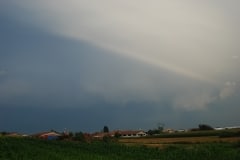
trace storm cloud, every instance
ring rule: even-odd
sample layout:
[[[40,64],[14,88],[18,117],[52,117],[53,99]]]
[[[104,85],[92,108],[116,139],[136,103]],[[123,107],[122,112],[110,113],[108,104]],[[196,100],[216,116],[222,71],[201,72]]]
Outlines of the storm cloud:
[[[239,111],[239,98],[240,94],[239,87],[240,74],[239,55],[240,20],[238,7],[240,2],[236,0],[226,1],[219,0],[207,1],[184,0],[180,2],[176,0],[147,1],[139,0],[128,1],[124,0],[118,2],[107,0],[100,1],[74,0],[65,1],[61,0],[48,0],[36,1],[24,0],[20,1],[14,0],[2,0],[0,4],[0,29],[1,35],[0,40],[1,44],[0,49],[1,54],[0,61],[0,107],[5,109],[26,107],[40,109],[54,108],[75,110],[90,109],[85,112],[89,114],[95,109],[110,110],[106,115],[113,114],[109,120],[118,125],[124,127],[124,123],[117,123],[117,114],[114,109],[119,110],[119,114],[128,115],[127,122],[134,118],[134,111],[131,116],[127,113],[132,106],[136,112],[138,108],[143,112],[149,111],[150,118],[145,117],[141,122],[145,128],[159,121],[165,121],[174,127],[187,123],[186,118],[194,114],[196,123],[206,115],[206,121],[211,121],[215,124],[220,123],[225,124],[238,122],[239,118],[234,118],[230,120],[220,120],[221,115],[225,114],[224,104],[228,104],[230,115]],[[215,121],[211,117],[217,113],[220,114]],[[169,119],[166,115],[172,116],[174,120]],[[105,123],[104,115],[100,119]],[[176,123],[182,119],[182,124]],[[131,126],[138,122],[134,121]],[[218,113],[221,108],[223,112]]]

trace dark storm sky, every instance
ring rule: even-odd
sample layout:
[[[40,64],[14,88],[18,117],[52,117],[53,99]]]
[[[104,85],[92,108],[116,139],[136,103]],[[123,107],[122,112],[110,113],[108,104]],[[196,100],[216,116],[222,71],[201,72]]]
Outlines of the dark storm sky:
[[[180,3],[176,0],[168,1],[128,1],[114,2],[106,0],[100,2],[96,0],[90,2],[84,0],[76,1],[72,0],[68,1],[47,0],[37,1],[21,0],[1,0],[0,5],[0,131],[16,131],[30,133],[53,129],[61,131],[65,128],[72,131],[84,131],[91,132],[101,130],[105,124],[111,129],[148,129],[155,128],[158,122],[164,123],[167,128],[186,128],[195,127],[200,123],[206,123],[214,126],[239,125],[240,97],[240,67],[239,62],[240,50],[239,37],[240,19],[239,2],[235,0],[227,1],[196,1],[185,0]]]

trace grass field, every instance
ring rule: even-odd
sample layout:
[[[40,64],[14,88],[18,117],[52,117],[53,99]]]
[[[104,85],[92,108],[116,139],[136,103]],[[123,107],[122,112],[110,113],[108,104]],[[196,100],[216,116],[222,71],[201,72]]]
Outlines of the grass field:
[[[121,144],[123,139],[120,139],[120,143],[116,142],[107,142],[99,141],[88,143],[73,142],[61,141],[51,141],[28,138],[20,138],[4,137],[0,137],[0,159],[3,160],[71,160],[137,160],[182,160],[203,160],[207,159],[214,160],[240,160],[240,143],[238,142],[228,143],[230,142],[205,143],[193,144],[189,145],[177,144],[172,143],[161,149],[157,147],[147,147],[143,145],[136,145],[130,146]],[[140,140],[139,138],[134,140]]]

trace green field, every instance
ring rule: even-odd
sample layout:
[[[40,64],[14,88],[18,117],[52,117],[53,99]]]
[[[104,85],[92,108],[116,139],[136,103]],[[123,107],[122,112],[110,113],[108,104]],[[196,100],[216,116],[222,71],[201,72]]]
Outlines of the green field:
[[[185,145],[177,144],[171,144],[167,146],[162,149],[150,147],[142,146],[129,146],[120,144],[116,142],[108,142],[99,141],[88,143],[80,142],[58,141],[51,141],[28,138],[22,138],[0,137],[0,159],[3,160],[124,160],[147,160],[145,159],[154,160],[198,160],[204,160],[208,159],[213,160],[240,160],[240,142],[232,143],[209,143]]]

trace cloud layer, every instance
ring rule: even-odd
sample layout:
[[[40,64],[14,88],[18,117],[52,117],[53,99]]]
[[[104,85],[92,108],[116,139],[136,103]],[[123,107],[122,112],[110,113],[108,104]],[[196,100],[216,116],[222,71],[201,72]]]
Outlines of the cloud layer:
[[[169,108],[191,111],[198,110],[206,110],[218,103],[226,101],[239,94],[240,67],[239,62],[240,12],[238,8],[240,2],[236,0],[226,2],[221,0],[206,1],[174,0],[148,0],[117,1],[104,0],[100,1],[74,0],[65,1],[61,0],[44,0],[40,1],[22,0],[2,0],[0,4],[3,19],[5,18],[4,25],[1,25],[4,37],[0,40],[6,45],[0,46],[1,53],[5,52],[0,61],[5,69],[0,69],[0,93],[1,103],[5,105],[14,100],[18,103],[28,101],[26,97],[31,97],[31,104],[38,103],[48,106],[68,106],[95,106],[85,104],[102,102],[115,106],[124,106],[130,104],[150,103],[159,108],[165,105]],[[233,107],[240,102],[234,101]],[[17,27],[10,21],[16,21]],[[9,32],[4,31],[8,28]]]
[[[56,0],[36,2],[26,0],[17,3],[28,10],[31,14],[30,21],[53,32],[72,38],[85,41],[102,48],[109,50],[113,53],[119,54],[154,66],[159,68],[163,68],[169,71],[201,81],[216,82],[216,79],[233,69],[231,62],[231,54],[235,55],[239,48],[236,43],[238,33],[233,31],[237,28],[236,24],[231,23],[229,19],[232,15],[224,11],[224,7],[225,3],[221,1],[203,2],[186,0],[179,2],[175,0],[171,1],[164,0],[160,1],[150,0],[152,1],[132,1],[130,2],[125,0],[118,2],[108,0],[100,1],[95,0],[90,2],[83,0],[79,1],[71,0],[66,2]],[[221,74],[218,73],[221,69]]]

